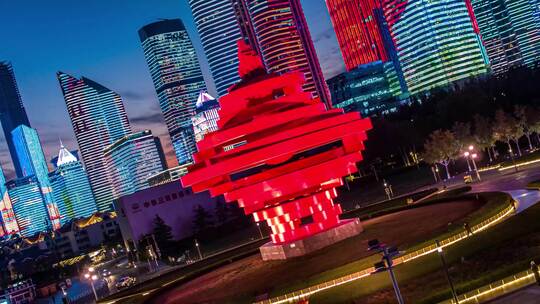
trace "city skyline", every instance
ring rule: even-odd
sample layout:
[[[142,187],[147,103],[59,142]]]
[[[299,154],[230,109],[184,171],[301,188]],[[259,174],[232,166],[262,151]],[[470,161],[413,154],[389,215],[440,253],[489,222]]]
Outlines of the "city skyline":
[[[59,137],[67,146],[76,147],[75,137],[71,129],[69,119],[61,91],[55,78],[55,72],[59,69],[68,73],[93,79],[119,93],[125,101],[128,115],[135,131],[149,129],[162,139],[167,158],[168,167],[176,165],[170,141],[137,34],[139,28],[160,18],[180,18],[184,22],[196,49],[210,94],[215,95],[215,86],[209,80],[209,71],[187,0],[166,0],[159,7],[143,1],[118,1],[112,5],[104,1],[95,1],[86,7],[87,13],[79,18],[60,18],[60,16],[77,12],[78,5],[67,1],[61,1],[54,5],[36,4],[37,10],[29,11],[24,9],[24,2],[0,4],[1,11],[18,12],[2,19],[0,24],[13,29],[3,40],[11,47],[0,49],[0,58],[12,63],[23,101],[31,123],[40,132],[47,160],[55,156]],[[326,79],[345,70],[324,0],[310,1],[301,0],[321,64]],[[0,160],[8,180],[14,177],[13,168],[4,138],[0,136]],[[33,19],[44,25],[39,28],[30,27],[21,20]],[[94,24],[91,32],[81,28],[86,24]],[[34,40],[24,40],[19,37],[32,34]],[[109,24],[114,15],[114,27]]]

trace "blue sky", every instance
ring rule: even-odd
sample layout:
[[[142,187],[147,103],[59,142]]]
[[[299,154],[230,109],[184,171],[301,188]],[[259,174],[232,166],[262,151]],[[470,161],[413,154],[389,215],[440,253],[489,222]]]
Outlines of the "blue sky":
[[[52,1],[30,0],[0,0],[0,60],[8,60],[13,64],[20,91],[32,125],[39,132],[47,160],[51,158],[58,152],[59,137],[70,150],[77,147],[64,102],[55,74],[59,70],[69,73],[76,77],[85,76],[98,82],[122,95],[133,130],[149,129],[161,137],[166,153],[171,156],[170,143],[137,34],[139,28],[160,18],[182,18],[198,52],[205,79],[213,95],[213,87],[198,35],[186,0],[96,0],[88,1],[58,0]],[[344,70],[344,66],[324,0],[301,0],[325,77],[330,77]],[[0,161],[8,176],[12,177],[12,167],[4,138],[0,136]]]

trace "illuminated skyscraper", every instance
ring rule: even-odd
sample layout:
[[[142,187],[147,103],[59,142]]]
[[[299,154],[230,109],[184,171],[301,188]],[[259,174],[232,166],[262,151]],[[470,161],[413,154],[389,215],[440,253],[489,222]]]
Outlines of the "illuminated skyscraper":
[[[22,173],[11,136],[11,131],[20,125],[30,126],[30,125],[18,88],[11,64],[0,61],[0,119],[2,127],[12,160],[17,176],[22,177]]]
[[[410,93],[413,94],[429,90],[436,87],[445,86],[453,82],[486,73],[488,69],[487,58],[475,25],[474,16],[464,0],[440,0],[436,1],[426,0],[382,0],[382,7],[391,36],[394,42],[402,71]]]
[[[217,100],[207,93],[203,91],[201,91],[197,100],[196,107],[196,114],[192,118],[193,127],[195,136],[195,139],[197,142],[203,139],[205,134],[218,130],[218,126],[217,121],[219,120],[219,116],[218,112],[220,108],[220,106]]]
[[[62,145],[61,145],[56,164],[56,169],[52,172],[48,174],[52,185],[54,199],[58,206],[60,212],[62,225],[72,219],[84,217],[88,217],[97,212],[97,207],[87,175],[80,161]]]
[[[164,156],[159,138],[153,136],[150,130],[146,130],[125,136],[104,149],[104,158],[112,185],[114,198],[118,198],[149,187],[148,178],[164,170]]]
[[[381,29],[381,22],[383,18],[381,6],[379,0],[326,0],[326,2],[346,67],[348,71],[352,70],[358,66],[377,61],[387,62],[389,59]]]
[[[282,74],[294,71],[302,71],[307,81],[303,87],[304,91],[309,92],[314,96],[318,96],[326,105],[331,105],[331,102],[328,89],[322,73],[318,59],[303,11],[299,0],[243,0],[246,4],[257,41],[258,47],[266,69],[270,73]]]
[[[16,220],[11,200],[9,196],[8,191],[6,187],[6,182],[4,174],[2,169],[0,166],[0,226],[3,226],[3,232],[6,234],[10,234],[17,233],[19,230]]]
[[[179,19],[159,21],[145,26],[139,30],[139,35],[161,107],[178,161],[181,165],[192,161],[192,155],[196,150],[191,120],[191,116],[195,113],[195,101],[200,91],[206,89],[206,87],[195,50],[183,24]]]
[[[492,71],[496,74],[504,73],[513,67],[524,64],[529,65],[533,65],[540,60],[540,17],[539,13],[540,9],[539,5],[532,0],[467,0],[471,3],[477,20],[481,35],[489,57]]]
[[[60,215],[52,194],[52,188],[48,176],[48,169],[46,160],[42,148],[37,131],[34,129],[24,125],[20,125],[12,131],[12,138],[22,172],[23,177],[34,176],[40,187],[44,203],[48,212],[50,222],[54,230],[60,228]]]
[[[238,60],[236,52],[236,41],[242,37],[239,24],[238,24],[233,4],[231,0],[188,0],[192,13],[205,53],[214,82],[219,96],[227,95],[227,89],[240,80],[238,73]]]
[[[42,194],[40,184],[36,176],[32,175],[7,182],[6,185],[10,197],[12,202],[15,215],[20,230],[20,234],[27,237],[32,236],[37,233],[45,231],[50,228],[50,224],[48,211],[46,207],[44,198]]]
[[[112,207],[113,195],[103,157],[103,149],[119,139],[131,133],[131,128],[120,95],[85,77],[78,79],[59,71],[57,75],[66,103],[68,112],[80,151],[99,211],[109,211]]]

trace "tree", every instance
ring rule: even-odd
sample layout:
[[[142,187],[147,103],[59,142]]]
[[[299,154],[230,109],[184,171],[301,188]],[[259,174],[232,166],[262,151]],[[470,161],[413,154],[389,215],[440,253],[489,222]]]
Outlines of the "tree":
[[[509,151],[512,151],[511,140],[515,142],[517,146],[519,156],[521,156],[521,152],[518,141],[519,137],[523,134],[519,127],[519,122],[511,115],[509,115],[501,109],[498,109],[495,114],[495,120],[493,128],[494,135],[497,140],[504,142],[508,145]]]
[[[528,140],[529,149],[532,150],[531,136],[533,132],[530,126],[534,123],[533,121],[537,118],[530,116],[530,107],[522,105],[514,105],[514,115],[516,118],[518,126]]]
[[[473,141],[474,140],[472,135],[471,134],[471,127],[470,123],[459,122],[455,122],[452,127],[452,132],[459,146],[459,150],[463,150],[466,146],[470,145]]]
[[[496,140],[494,136],[493,127],[491,121],[487,118],[476,114],[474,117],[474,130],[473,135],[477,144],[479,149],[486,149],[491,163],[495,155],[492,156],[493,148],[495,144]]]
[[[173,246],[173,241],[172,228],[164,222],[164,220],[157,214],[153,221],[153,237],[155,240],[163,256],[169,256],[170,253]]]
[[[218,200],[216,203],[215,210],[215,214],[217,222],[220,225],[224,224],[229,218],[229,210],[227,205],[226,202],[222,201],[223,200]]]
[[[195,233],[200,233],[211,227],[212,227],[213,223],[211,217],[212,219],[212,215],[205,209],[200,205],[197,205],[194,209],[195,214],[193,222],[194,228]]]
[[[424,161],[434,164],[438,163],[444,166],[446,171],[447,176],[448,180],[451,176],[448,167],[451,161],[455,159],[459,156],[460,148],[459,144],[456,139],[453,133],[447,130],[437,130],[430,134],[428,139],[424,145]]]

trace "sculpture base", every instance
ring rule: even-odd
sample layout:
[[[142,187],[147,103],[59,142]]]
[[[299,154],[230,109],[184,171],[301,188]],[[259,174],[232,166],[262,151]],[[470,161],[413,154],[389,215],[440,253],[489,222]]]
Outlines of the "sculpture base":
[[[284,244],[274,244],[270,242],[260,247],[260,251],[263,261],[274,260],[284,260],[305,255],[343,240],[360,234],[363,230],[362,224],[359,219],[350,219],[348,220],[342,220],[339,225],[331,229],[322,232],[304,239]]]

